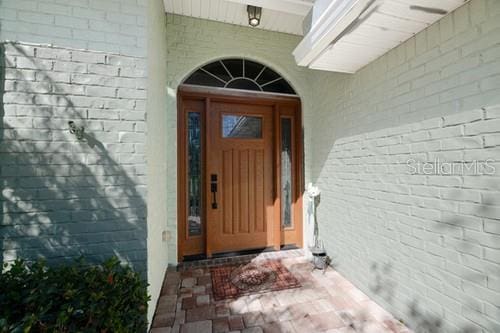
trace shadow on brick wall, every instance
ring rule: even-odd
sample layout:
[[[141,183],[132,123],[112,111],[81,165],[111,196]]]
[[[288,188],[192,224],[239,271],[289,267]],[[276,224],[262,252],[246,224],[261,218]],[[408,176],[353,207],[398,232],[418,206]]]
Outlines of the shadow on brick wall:
[[[40,87],[32,88],[32,78],[26,78],[23,70],[13,69],[5,54],[5,44],[0,44],[1,75],[0,80],[0,158],[2,193],[0,197],[0,260],[3,264],[16,258],[32,259],[40,257],[46,258],[49,263],[61,263],[83,255],[90,263],[99,262],[113,255],[130,264],[146,276],[146,205],[143,194],[138,191],[137,184],[127,171],[110,156],[105,146],[89,132],[80,142],[67,134],[67,121],[73,120],[80,125],[86,123],[81,113],[43,70],[36,70],[37,80],[50,89],[50,94],[44,95],[52,104],[37,106],[36,115],[19,111],[24,107],[33,107],[40,96]],[[4,104],[6,77],[6,72],[17,80],[8,82],[15,85],[14,91],[21,91],[32,100],[32,104]],[[38,126],[25,126],[36,119]],[[23,56],[30,57],[22,54],[24,49],[18,47],[18,52]],[[57,106],[58,116],[53,118]]]
[[[0,145],[4,137],[3,133],[4,131],[3,120],[5,112],[4,110],[3,99],[5,80],[5,49],[4,45],[0,42],[0,122]],[[4,260],[3,256],[4,244],[4,233],[3,229],[5,228],[3,214],[4,208],[3,201],[0,201],[0,262],[3,267]],[[0,182],[2,191],[5,186],[3,178]],[[0,152],[0,156],[5,155]],[[0,178],[1,176],[1,168],[0,170]],[[1,195],[0,199],[4,199]],[[1,5],[1,0],[0,1],[0,7]]]
[[[0,19],[0,42],[2,38],[2,23]],[[0,10],[2,7],[3,0],[0,0]]]
[[[450,332],[450,327],[443,321],[443,317],[435,314],[431,308],[426,307],[423,300],[421,301],[415,296],[412,300],[406,301],[404,307],[398,306],[401,313],[405,314],[409,321],[407,324],[414,329],[416,333],[433,333]],[[412,298],[407,296],[403,297],[397,292],[398,284],[395,278],[395,274],[392,263],[379,264],[374,262],[371,266],[372,282],[369,288],[377,297],[383,300],[392,306],[395,306],[396,301],[400,302],[404,299]],[[465,324],[453,330],[453,332],[460,333],[477,333],[482,332],[482,329],[471,324]],[[460,306],[473,308],[473,306],[466,301]],[[363,318],[363,313],[355,314],[353,318]],[[418,281],[422,284],[426,284],[426,281]],[[434,288],[440,288],[437,284]],[[360,319],[358,319],[357,322],[359,326]],[[414,292],[418,292],[416,289]],[[363,332],[361,329],[359,332]],[[411,288],[411,286],[406,287]]]

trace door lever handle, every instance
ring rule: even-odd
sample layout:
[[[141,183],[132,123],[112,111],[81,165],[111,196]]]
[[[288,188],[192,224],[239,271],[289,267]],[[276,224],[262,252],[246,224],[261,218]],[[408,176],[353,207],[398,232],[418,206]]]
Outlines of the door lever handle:
[[[216,209],[218,208],[217,201],[217,186],[218,188],[217,180],[217,176],[216,174],[212,174],[211,177],[211,191],[213,196],[212,201],[212,209]]]

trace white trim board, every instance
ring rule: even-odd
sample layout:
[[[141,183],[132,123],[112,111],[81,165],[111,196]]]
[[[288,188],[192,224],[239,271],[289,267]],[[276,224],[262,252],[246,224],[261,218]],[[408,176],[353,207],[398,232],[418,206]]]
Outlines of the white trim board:
[[[358,70],[429,26],[468,1],[469,0],[445,0],[441,1],[425,0],[316,0],[313,9],[313,19],[310,31],[306,35],[293,52],[297,64],[311,68],[337,72],[354,73]]]

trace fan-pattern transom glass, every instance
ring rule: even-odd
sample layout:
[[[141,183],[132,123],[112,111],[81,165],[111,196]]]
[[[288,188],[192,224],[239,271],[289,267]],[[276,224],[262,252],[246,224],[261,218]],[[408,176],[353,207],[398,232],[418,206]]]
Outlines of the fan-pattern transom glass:
[[[185,84],[214,87],[256,91],[296,95],[295,91],[285,79],[273,70],[266,66],[250,60],[244,59],[232,58],[219,60],[208,64],[201,67],[191,74],[184,82]]]

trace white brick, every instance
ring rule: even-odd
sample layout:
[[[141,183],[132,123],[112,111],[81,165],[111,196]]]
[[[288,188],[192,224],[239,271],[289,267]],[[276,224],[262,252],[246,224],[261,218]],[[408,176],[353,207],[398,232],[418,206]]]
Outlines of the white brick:
[[[90,85],[109,86],[109,85],[113,86],[113,84],[116,80],[116,78],[97,75],[87,74],[72,74],[71,77],[71,82],[73,83],[85,85]]]
[[[477,202],[477,203],[481,202],[481,195],[479,191],[468,190],[452,188],[442,188],[440,190],[439,189],[440,195],[443,199],[459,201],[466,201]]]
[[[18,13],[18,19],[22,21],[41,24],[52,24],[54,21],[54,16],[52,15],[48,15],[39,13],[31,12],[26,12],[22,11]]]
[[[65,16],[61,16],[57,15],[56,17],[55,15],[55,25],[63,26],[73,28],[85,29],[89,28],[88,24],[88,20],[73,17]]]
[[[117,109],[134,110],[134,106],[137,101],[133,100],[117,99],[107,99],[104,104],[105,109],[106,108]]]
[[[440,94],[440,98],[441,102],[446,102],[455,100],[461,97],[463,97],[477,94],[480,92],[479,85],[478,83],[473,83],[469,84],[450,89]]]
[[[108,12],[106,15],[106,20],[110,22],[119,23],[123,23],[125,22],[129,24],[133,24],[136,23],[137,17],[134,15],[125,14],[113,12]]]
[[[145,142],[145,138],[144,134],[121,132],[119,136],[119,142],[128,143],[143,143]]]
[[[493,233],[499,235],[500,235],[500,221],[498,220],[493,220],[485,219],[484,222],[484,230],[489,233]]]
[[[499,217],[500,211],[500,206],[481,205],[477,204],[467,203],[461,203],[460,206],[459,211],[464,214],[468,215],[472,215],[481,217],[490,218],[494,219]],[[500,246],[499,242],[496,246]],[[487,245],[493,247],[495,246],[489,245]],[[492,238],[487,238],[490,239]]]
[[[90,19],[89,24],[94,30],[102,32],[119,32],[120,28],[120,26],[118,23],[114,23],[103,20],[91,20]]]
[[[82,62],[96,64],[104,64],[105,62],[105,58],[106,58],[105,54],[98,53],[82,52],[76,51],[72,51],[71,53],[71,57],[72,61],[77,62]]]
[[[489,120],[465,125],[465,134],[468,135],[474,135],[486,133],[494,133],[499,131],[500,127],[500,119],[496,119],[494,120]]]
[[[35,80],[36,72],[35,70],[25,70],[21,71],[17,70],[6,70],[5,74],[5,78],[6,80],[10,79],[17,80],[31,81]]]
[[[463,128],[460,126],[452,126],[454,127],[449,127],[441,129],[435,129],[428,131],[430,138],[435,139],[440,139],[444,138],[455,137],[463,135]]]
[[[484,248],[484,258],[489,261],[496,263],[500,263],[500,250],[488,248]]]
[[[3,98],[3,102],[6,104],[32,104],[33,102],[34,95],[29,93],[9,92],[5,92]]]
[[[90,64],[89,63],[88,68],[89,73],[94,74],[104,75],[111,76],[118,76],[119,67],[112,66],[108,65],[98,64]]]
[[[136,89],[118,88],[118,96],[119,98],[136,99],[145,99],[146,97],[146,91],[144,90]]]
[[[121,111],[120,114],[120,119],[125,120],[140,120],[144,121],[145,119],[145,113],[140,111],[133,111],[127,112]]]
[[[3,122],[4,120],[4,124],[12,128],[32,128],[33,126],[33,119],[29,117],[24,118],[18,117],[10,118],[4,117]]]
[[[133,67],[135,66],[135,62],[134,59],[130,58],[122,57],[115,55],[109,55],[107,58],[107,62],[109,65],[121,67]]]
[[[77,37],[78,39],[82,39],[86,41],[88,41],[88,49],[94,50],[96,49],[104,51],[110,51],[108,47],[103,47],[105,48],[97,47],[98,48],[91,46],[96,44],[93,42],[102,43],[106,40],[105,36],[102,32],[98,31],[87,30],[81,29],[72,29],[73,33],[73,35]]]
[[[56,71],[74,73],[86,73],[87,71],[87,65],[82,63],[65,62],[61,61],[55,61],[54,64],[54,70]]]
[[[478,217],[463,215],[453,213],[449,212],[442,212],[442,222],[464,228],[478,231],[482,231],[482,219]],[[479,256],[481,252],[479,248],[478,254]],[[468,245],[464,244],[464,248]]]
[[[482,91],[492,90],[493,89],[498,89],[500,86],[500,75],[496,75],[496,76],[486,78],[486,79],[481,80],[480,85]]]
[[[91,19],[104,20],[105,16],[105,12],[101,10],[97,10],[86,8],[81,8],[73,7],[72,10],[72,15],[76,17],[79,17],[87,19]]]
[[[471,112],[463,112],[455,115],[445,116],[443,121],[444,121],[443,127],[444,126],[450,126],[460,124],[473,122],[479,120],[483,119],[483,110],[475,110]]]
[[[466,70],[471,69],[477,68],[480,64],[481,58],[478,56],[469,56],[467,57],[463,57],[459,58],[451,64],[441,69],[441,73],[442,77],[449,77],[457,74],[461,72],[465,72]]]
[[[55,72],[37,72],[36,75],[36,80],[39,81],[46,81],[58,83],[70,83],[70,77],[69,73]]]
[[[500,107],[498,106],[494,107],[490,107],[486,108],[486,119],[499,118],[500,118]]]
[[[469,3],[470,9],[471,24],[475,25],[479,24],[483,22],[487,19],[486,2],[484,1],[473,1]]]
[[[478,34],[480,30],[476,27],[474,27],[461,34],[460,36],[469,35],[465,38],[460,40],[461,44],[461,50],[463,55],[466,56],[479,53],[482,49],[488,48],[495,45],[495,37],[498,32],[494,30],[490,30],[492,26],[490,23],[495,21],[489,21],[482,24],[481,34]],[[497,29],[497,26],[493,25],[493,29]]]
[[[114,110],[98,110],[90,109],[92,110],[88,110],[88,115],[89,119],[113,119],[118,120],[119,118],[119,112]]]
[[[464,31],[468,29],[470,25],[469,14],[469,7],[467,6],[462,6],[453,12],[454,23],[455,33],[459,33]]]
[[[38,6],[38,10],[43,13],[48,14],[52,14],[69,15],[71,14],[72,8],[69,6],[60,5],[40,2]]]
[[[120,76],[124,77],[141,78],[145,77],[145,70],[133,68],[124,67],[126,68],[122,68],[120,72]]]
[[[134,124],[133,122],[123,121],[104,121],[103,123],[104,127],[104,131],[123,132],[133,132],[134,130]],[[126,152],[128,151],[124,151],[120,150],[120,152]]]
[[[24,69],[48,70],[51,70],[53,66],[53,62],[49,60],[41,60],[34,58],[17,57],[16,62],[17,68]]]
[[[27,57],[34,57],[34,53],[35,49],[34,47],[30,45],[26,45],[10,42],[6,42],[4,45],[6,55],[15,55],[13,56],[19,55]]]
[[[498,146],[500,145],[500,134],[489,134],[484,136],[484,144],[485,148],[491,147]]]
[[[105,42],[119,44],[120,46],[120,50],[127,49],[130,51],[126,52],[122,52],[125,54],[136,55],[137,46],[136,48],[137,38],[134,36],[130,36],[122,34],[110,33],[105,33]],[[130,49],[125,45],[133,45]]]
[[[439,20],[438,22],[440,29],[440,38],[441,42],[445,41],[452,37],[453,37],[453,20],[452,15],[448,15]]]
[[[145,83],[143,87],[143,81],[146,81],[144,80],[139,79],[123,78],[117,78],[115,82],[116,87],[133,88],[146,89],[145,85]]]
[[[482,137],[476,136],[478,137],[459,137],[443,139],[441,142],[441,150],[447,150],[468,149],[481,148],[483,144]]]
[[[58,48],[49,48],[37,47],[36,50],[36,56],[37,58],[41,58],[59,60],[69,61],[71,58],[71,53],[69,50]]]
[[[53,91],[54,94],[75,95],[84,95],[85,91],[84,87],[75,85],[73,84],[61,84],[61,83],[54,86]]]
[[[37,82],[21,81],[17,81],[16,84],[16,90],[20,92],[39,93],[47,93],[51,92],[52,88],[52,86],[50,82]],[[6,81],[7,83],[13,81]],[[8,89],[5,90],[8,91]]]
[[[87,96],[108,97],[116,97],[116,90],[115,88],[107,87],[87,86],[89,87],[86,87],[86,92]]]

